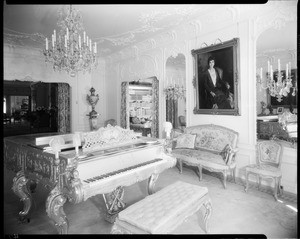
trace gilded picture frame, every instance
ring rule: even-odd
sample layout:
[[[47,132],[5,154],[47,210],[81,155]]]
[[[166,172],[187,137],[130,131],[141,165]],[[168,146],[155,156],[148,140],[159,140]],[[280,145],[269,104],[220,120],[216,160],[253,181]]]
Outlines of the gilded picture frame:
[[[234,38],[234,39],[191,51],[194,61],[194,76],[193,83],[195,91],[195,103],[194,114],[204,114],[227,115],[240,115],[240,111],[239,107],[240,101],[239,88],[240,90],[239,64],[239,38]],[[213,76],[208,69],[212,58],[214,61],[215,77],[213,81]],[[214,95],[208,86],[209,81],[213,82],[214,82]]]

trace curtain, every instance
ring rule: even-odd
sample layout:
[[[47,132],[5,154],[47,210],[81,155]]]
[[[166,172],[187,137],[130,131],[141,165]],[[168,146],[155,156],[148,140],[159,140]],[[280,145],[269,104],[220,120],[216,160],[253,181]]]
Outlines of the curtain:
[[[130,125],[129,120],[129,109],[128,111],[129,105],[128,101],[129,93],[129,82],[122,82],[121,85],[121,105],[120,124],[122,128],[129,128]]]
[[[178,115],[178,100],[176,99],[166,99],[166,121],[172,123],[173,128],[178,128],[178,119],[177,121]]]
[[[69,84],[65,83],[58,83],[57,92],[57,98],[58,116],[58,132],[65,133],[70,133],[70,88]]]
[[[153,77],[152,86],[153,91],[152,94],[153,108],[152,124],[151,129],[152,137],[158,138],[159,136],[159,99],[159,82],[157,78],[155,77]]]

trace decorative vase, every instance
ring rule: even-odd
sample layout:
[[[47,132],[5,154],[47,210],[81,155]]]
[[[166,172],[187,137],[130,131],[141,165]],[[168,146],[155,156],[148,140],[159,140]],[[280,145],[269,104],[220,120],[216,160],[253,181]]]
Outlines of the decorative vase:
[[[92,111],[86,116],[89,116],[90,122],[90,126],[92,131],[97,130],[98,126],[97,127],[98,122],[98,118],[99,114],[95,111],[95,106],[97,103],[99,99],[99,94],[95,95],[95,90],[93,87],[90,89],[91,95],[87,95],[87,100],[92,107]]]

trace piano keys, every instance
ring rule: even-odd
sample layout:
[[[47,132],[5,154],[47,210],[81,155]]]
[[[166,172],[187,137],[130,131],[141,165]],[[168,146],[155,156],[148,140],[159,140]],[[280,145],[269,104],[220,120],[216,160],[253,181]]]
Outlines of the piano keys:
[[[51,190],[47,199],[46,206],[46,211],[48,215],[54,222],[59,233],[64,234],[68,232],[68,221],[63,209],[63,205],[67,200],[75,204],[82,202],[95,195],[102,194],[107,207],[107,213],[105,217],[112,222],[119,211],[123,209],[126,204],[123,202],[124,188],[138,182],[148,179],[148,194],[154,193],[154,186],[159,174],[165,170],[176,165],[176,159],[170,155],[166,154],[163,145],[163,140],[152,139],[147,137],[135,138],[116,143],[119,139],[115,136],[122,137],[123,133],[129,134],[119,127],[108,126],[108,128],[101,128],[102,132],[108,131],[113,133],[114,138],[110,138],[105,134],[106,143],[97,138],[97,142],[101,142],[101,147],[97,147],[90,150],[84,148],[86,142],[84,138],[85,133],[90,135],[93,132],[83,133],[81,139],[84,144],[74,145],[67,140],[73,135],[44,134],[20,136],[16,136],[4,138],[4,146],[5,164],[8,169],[13,170],[17,173],[13,183],[13,187],[15,194],[21,198],[24,203],[23,210],[19,213],[22,218],[26,217],[31,208],[31,193],[26,185],[29,183],[33,184],[40,183],[47,185]],[[50,137],[65,137],[67,148],[62,146],[60,152],[56,154],[48,145],[38,144],[46,139],[40,140],[35,139],[46,136]],[[111,146],[108,141],[114,142]]]

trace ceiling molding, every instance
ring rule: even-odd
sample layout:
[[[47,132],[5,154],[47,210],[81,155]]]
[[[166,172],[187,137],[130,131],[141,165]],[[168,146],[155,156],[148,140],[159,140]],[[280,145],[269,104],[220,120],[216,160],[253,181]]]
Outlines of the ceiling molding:
[[[270,7],[270,12],[261,16],[257,16],[255,19],[256,30],[255,35],[256,39],[265,31],[272,28],[275,29],[279,30],[286,26],[287,23],[293,21],[297,21],[297,7],[296,9],[292,0],[290,5],[287,0],[284,4],[284,5],[279,1],[272,1],[266,7]]]

